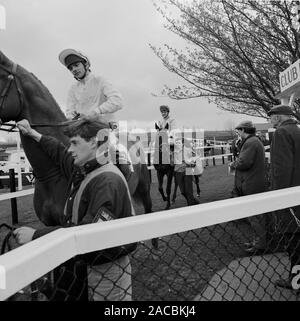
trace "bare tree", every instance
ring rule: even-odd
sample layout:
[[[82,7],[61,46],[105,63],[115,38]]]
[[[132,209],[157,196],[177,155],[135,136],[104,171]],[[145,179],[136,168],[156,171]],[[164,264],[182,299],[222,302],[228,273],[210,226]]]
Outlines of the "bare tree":
[[[187,99],[201,97],[206,97],[220,108],[227,111],[265,118],[272,105],[281,103],[275,97],[279,90],[279,74],[300,57],[298,33],[293,24],[294,15],[292,9],[294,1],[269,1],[231,0],[192,0],[188,1],[176,0],[153,0],[156,9],[162,14],[166,21],[165,27],[186,41],[186,47],[182,49],[172,47],[165,43],[163,47],[150,46],[163,63],[166,68],[186,81],[186,84],[171,88],[166,85],[161,93],[175,99]],[[295,103],[293,107],[300,120],[299,104]]]

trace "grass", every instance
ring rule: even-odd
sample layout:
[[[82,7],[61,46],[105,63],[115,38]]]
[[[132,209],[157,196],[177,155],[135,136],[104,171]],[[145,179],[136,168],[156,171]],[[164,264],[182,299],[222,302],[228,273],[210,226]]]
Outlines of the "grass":
[[[133,283],[133,296],[134,300],[150,301],[155,300],[193,300],[205,287],[215,273],[236,258],[244,255],[240,245],[249,238],[249,225],[244,222],[231,222],[227,223],[160,238],[159,250],[153,250],[148,241],[139,244],[138,249],[131,255]],[[221,165],[221,160],[217,160],[218,166],[210,166],[206,168],[200,180],[201,195],[199,201],[203,203],[226,199],[230,197],[233,184],[233,176],[227,176],[227,165]],[[37,227],[41,225],[33,211],[32,196],[27,196],[18,199],[19,224]],[[152,179],[151,194],[153,202],[153,211],[163,210],[165,206],[157,189],[156,173],[152,170]],[[10,201],[1,201],[0,206],[0,223],[11,223]],[[170,209],[186,206],[186,202],[178,190],[177,202]],[[143,209],[138,207],[137,214],[143,213]],[[2,230],[0,237],[2,242],[4,234]]]

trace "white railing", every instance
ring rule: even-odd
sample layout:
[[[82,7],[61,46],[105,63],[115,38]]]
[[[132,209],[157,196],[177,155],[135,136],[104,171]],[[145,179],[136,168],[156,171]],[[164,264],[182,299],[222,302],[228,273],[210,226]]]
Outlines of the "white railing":
[[[183,232],[247,217],[295,206],[300,204],[300,187],[291,188],[224,200],[171,210],[142,215],[129,218],[125,218],[98,224],[83,225],[65,229],[60,229],[5,254],[0,257],[0,300],[4,300],[18,291],[64,262],[76,255],[130,243]]]
[[[224,157],[228,157],[233,156],[233,153],[227,152],[226,148],[231,149],[226,145],[222,145],[218,146],[217,145],[213,146],[209,146],[210,149],[216,149],[223,148],[225,149],[225,153],[224,154],[220,154],[202,157],[197,156],[202,161],[210,159],[218,159]],[[150,148],[146,150],[145,153],[147,156],[147,158],[149,153],[150,155],[150,166],[148,163],[148,157],[146,161],[148,165],[148,169],[153,169],[153,159],[154,151]],[[196,151],[209,147],[197,147],[193,149]]]
[[[2,196],[0,193],[0,201],[6,200],[14,198],[16,198],[33,194],[34,192],[34,188],[29,188],[31,189],[28,189],[16,192],[2,194]]]

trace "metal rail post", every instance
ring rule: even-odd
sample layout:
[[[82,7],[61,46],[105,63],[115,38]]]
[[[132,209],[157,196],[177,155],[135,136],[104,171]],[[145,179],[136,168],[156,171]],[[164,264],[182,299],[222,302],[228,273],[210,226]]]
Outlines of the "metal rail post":
[[[11,201],[12,220],[12,223],[13,225],[18,224],[18,215],[17,204],[17,200],[16,198],[12,198]],[[10,192],[16,192],[15,172],[14,170],[15,169],[9,169],[9,176]]]

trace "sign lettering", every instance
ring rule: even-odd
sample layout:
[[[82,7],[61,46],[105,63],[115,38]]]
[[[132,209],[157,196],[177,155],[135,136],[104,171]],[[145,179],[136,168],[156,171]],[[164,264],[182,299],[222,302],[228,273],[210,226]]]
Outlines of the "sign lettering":
[[[291,65],[285,70],[279,74],[280,86],[281,93],[282,92],[286,90],[294,85],[299,82],[300,82],[300,59],[295,62],[295,63]]]
[[[292,285],[293,289],[298,290],[300,289],[300,265],[296,265],[294,266],[293,267],[291,273],[293,274],[297,274],[292,278]]]

